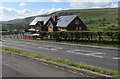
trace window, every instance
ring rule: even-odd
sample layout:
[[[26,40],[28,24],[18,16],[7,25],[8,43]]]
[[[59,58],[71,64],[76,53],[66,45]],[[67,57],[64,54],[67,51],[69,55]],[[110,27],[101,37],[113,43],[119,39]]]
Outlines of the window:
[[[79,20],[75,20],[75,24],[79,24]]]
[[[31,29],[34,29],[36,27],[32,26],[31,25]]]
[[[53,29],[51,25],[49,28],[49,29]]]
[[[76,27],[76,30],[79,30],[79,27]]]
[[[62,30],[66,29],[64,28],[66,27],[61,27]]]
[[[76,27],[76,30],[81,30],[81,27]]]
[[[38,25],[36,25],[36,27],[41,27]]]

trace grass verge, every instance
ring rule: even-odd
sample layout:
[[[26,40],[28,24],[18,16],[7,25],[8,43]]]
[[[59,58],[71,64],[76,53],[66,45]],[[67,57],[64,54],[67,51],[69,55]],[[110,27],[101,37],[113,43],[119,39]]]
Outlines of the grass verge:
[[[16,49],[5,47],[0,47],[0,49],[1,49],[11,52],[23,55],[28,56],[35,57],[33,58],[43,59],[48,61],[57,63],[66,65],[75,67],[88,70],[102,74],[103,74],[115,77],[120,78],[120,73],[116,72],[115,72],[101,68],[94,67],[82,64],[70,61],[59,59],[46,56],[39,54],[37,54],[29,52],[23,51]]]

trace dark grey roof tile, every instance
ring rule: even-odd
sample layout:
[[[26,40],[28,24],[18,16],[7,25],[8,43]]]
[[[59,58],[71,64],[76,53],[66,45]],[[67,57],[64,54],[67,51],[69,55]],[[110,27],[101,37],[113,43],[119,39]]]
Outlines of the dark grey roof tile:
[[[66,16],[61,16],[57,19],[59,19],[57,25],[55,26],[60,27],[58,26],[63,27],[67,27],[74,19],[77,15],[70,15]]]

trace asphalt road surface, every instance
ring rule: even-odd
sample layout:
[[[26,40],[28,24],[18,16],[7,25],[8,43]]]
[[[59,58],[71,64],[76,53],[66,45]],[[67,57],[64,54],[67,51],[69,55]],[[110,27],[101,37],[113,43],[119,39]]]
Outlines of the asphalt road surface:
[[[5,50],[2,55],[3,60],[2,63],[2,76],[5,77],[81,77],[84,75],[76,74],[75,74],[71,72],[67,71],[56,68],[53,66],[51,66],[47,64],[45,64],[39,61],[33,60],[28,59],[30,58],[21,57],[23,56],[13,55],[9,53],[5,53]]]
[[[118,61],[120,58],[118,55],[119,52],[117,50],[101,49],[96,48],[82,47],[67,45],[60,44],[47,42],[38,41],[22,40],[14,39],[10,39],[6,38],[8,39],[3,39],[2,45],[4,46],[2,47],[8,47],[18,49],[25,51],[31,52],[44,55],[53,57],[58,58],[59,58],[72,61],[82,63],[93,66],[107,69],[115,71],[118,71]]]

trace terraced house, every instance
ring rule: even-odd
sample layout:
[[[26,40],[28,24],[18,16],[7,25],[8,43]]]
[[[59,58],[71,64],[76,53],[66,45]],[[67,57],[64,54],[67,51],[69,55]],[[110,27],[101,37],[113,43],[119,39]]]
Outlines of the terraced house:
[[[30,27],[26,30],[29,31],[50,31],[48,32],[57,31],[73,31],[86,30],[87,28],[83,21],[76,15],[70,15],[57,17],[55,14],[54,16],[40,17],[36,17],[29,25]]]

